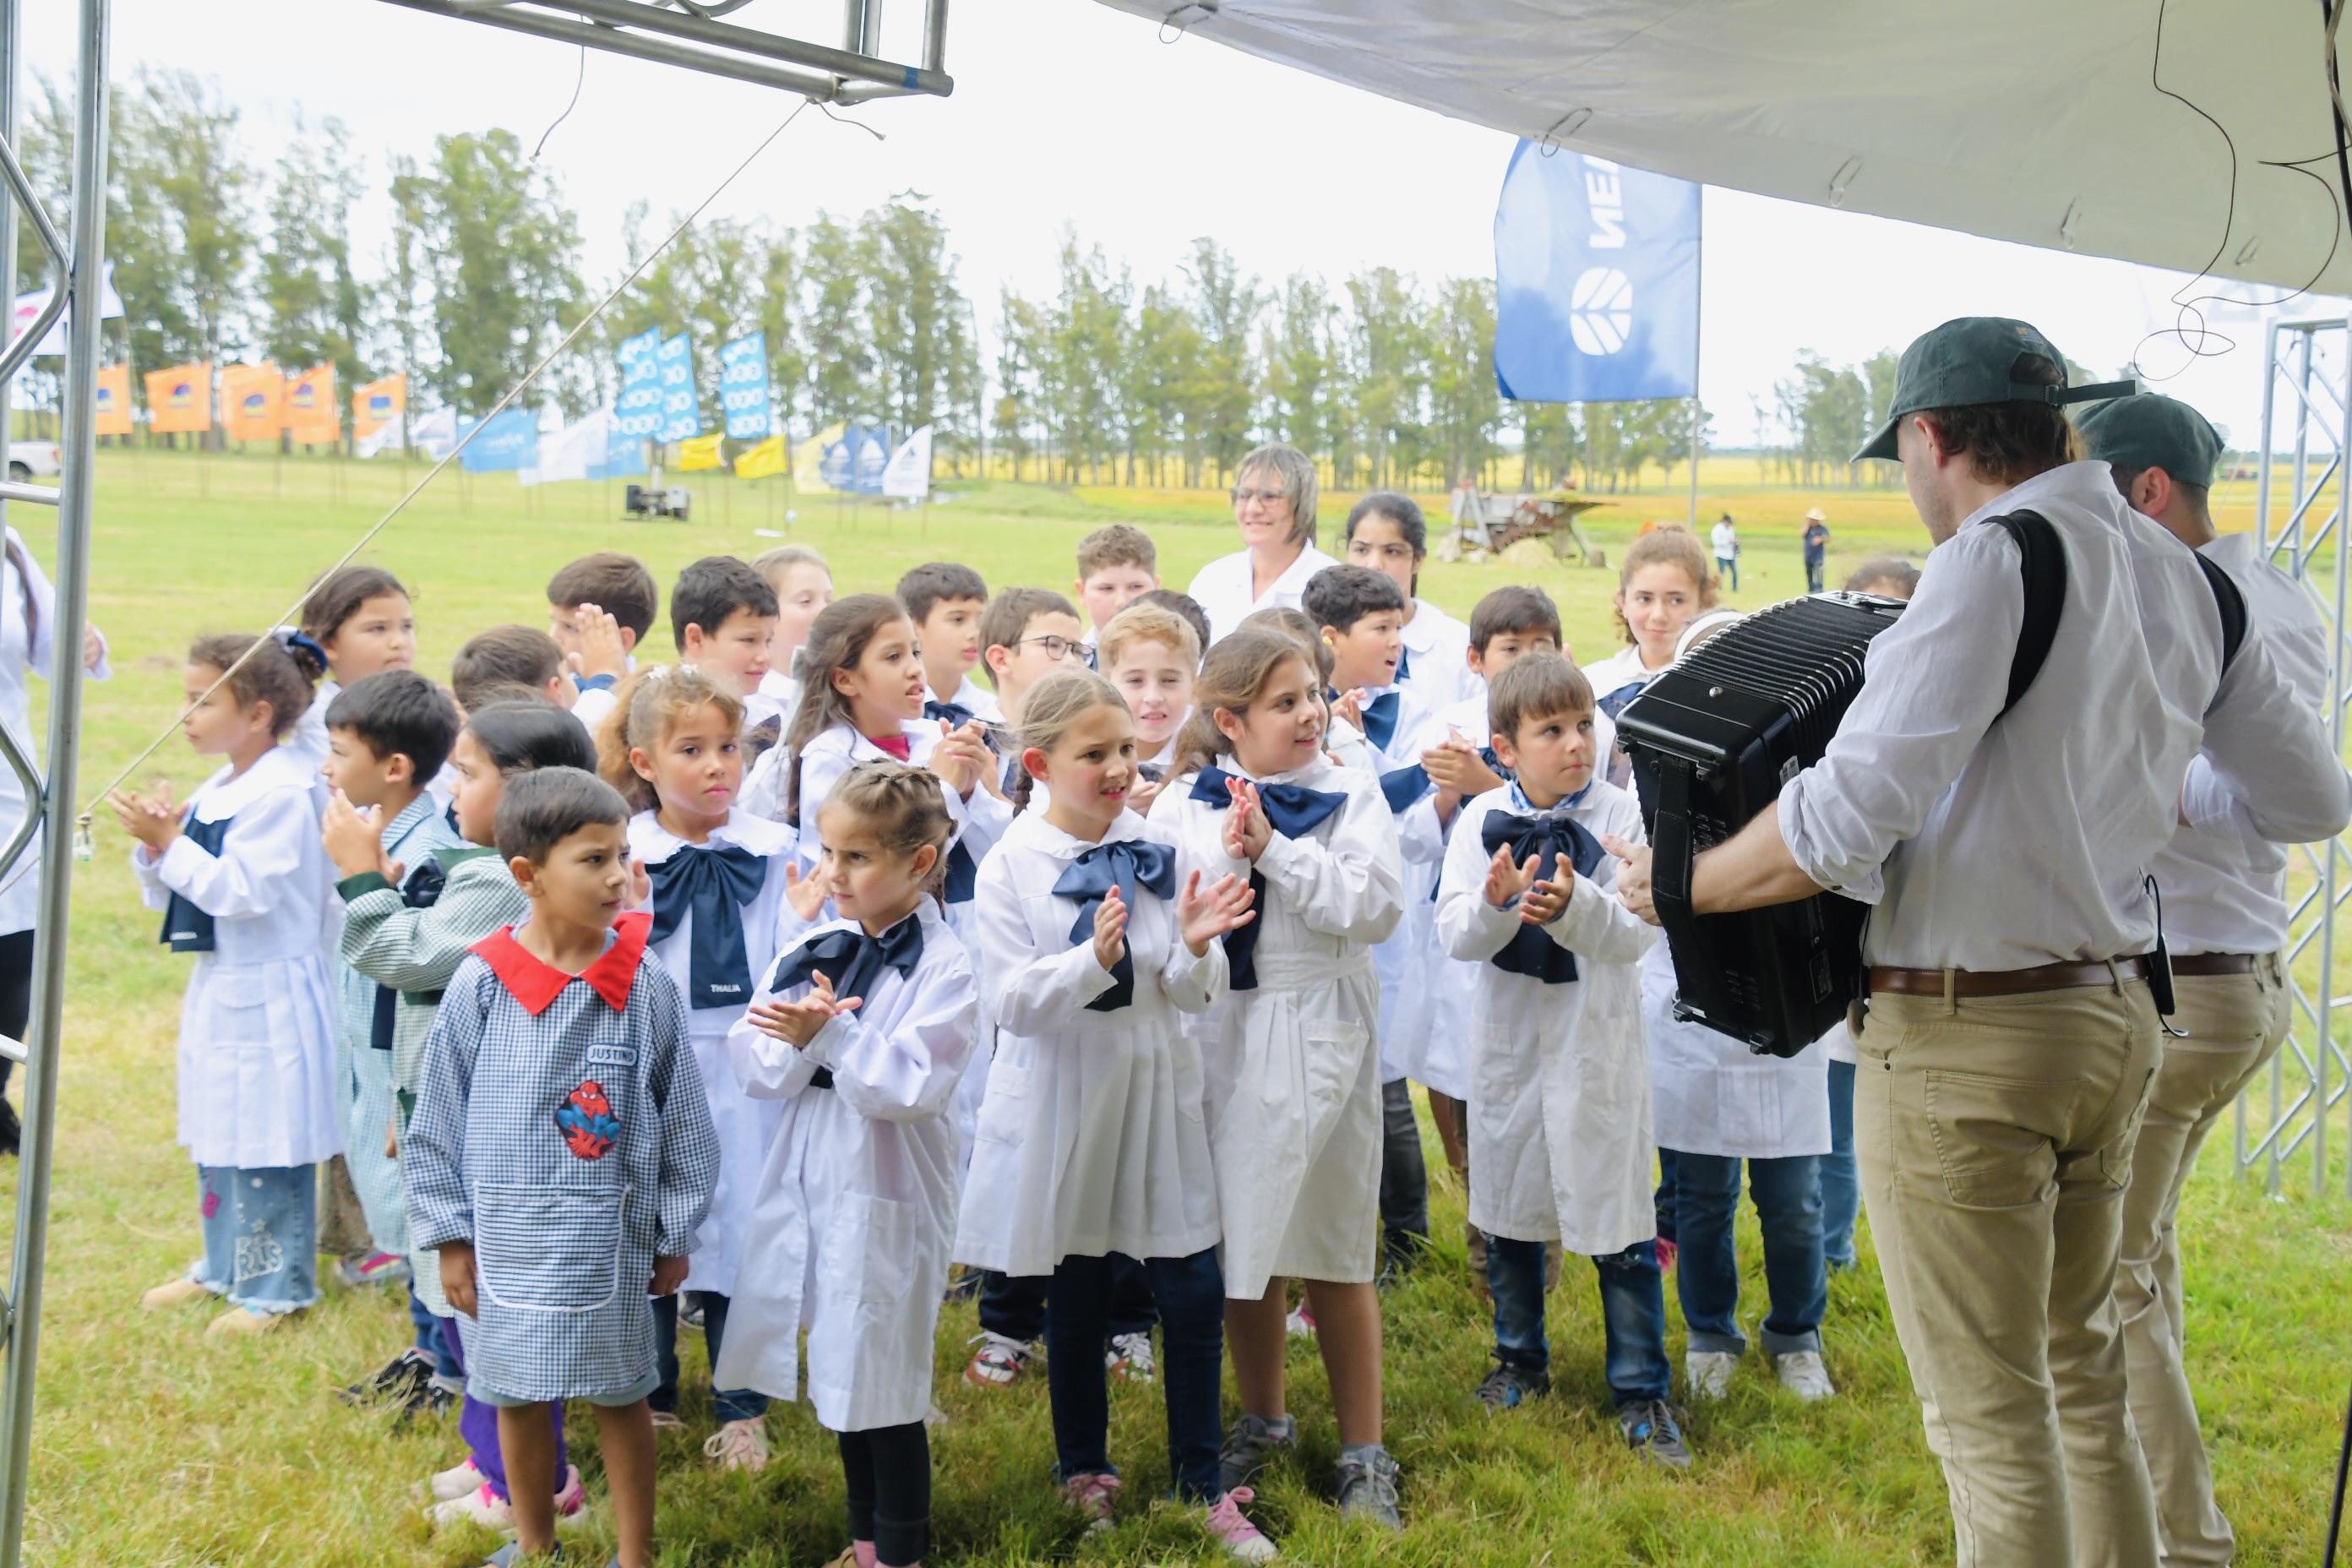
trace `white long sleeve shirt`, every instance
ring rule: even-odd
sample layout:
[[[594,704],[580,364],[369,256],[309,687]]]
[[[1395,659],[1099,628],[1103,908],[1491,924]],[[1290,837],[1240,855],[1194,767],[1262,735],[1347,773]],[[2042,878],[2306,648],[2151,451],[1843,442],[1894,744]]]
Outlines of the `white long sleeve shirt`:
[[[1815,882],[1875,906],[1864,945],[1872,964],[1995,971],[2144,953],[2156,943],[2157,910],[2143,880],[2175,827],[2183,776],[2200,746],[2259,835],[2285,842],[2335,835],[2352,814],[2352,786],[2263,638],[2250,637],[2224,673],[2213,594],[2190,552],[2116,493],[2105,465],[2082,461],[2038,475],[1973,512],[1929,558],[1907,613],[1869,647],[1865,682],[1821,762],[1790,780],[1778,799],[1779,824],[1796,861]],[[2019,550],[2004,530],[1981,525],[1992,516],[2030,509],[2047,518],[2064,542],[2068,584],[2054,643],[2039,679],[1996,726],[2024,609]]]

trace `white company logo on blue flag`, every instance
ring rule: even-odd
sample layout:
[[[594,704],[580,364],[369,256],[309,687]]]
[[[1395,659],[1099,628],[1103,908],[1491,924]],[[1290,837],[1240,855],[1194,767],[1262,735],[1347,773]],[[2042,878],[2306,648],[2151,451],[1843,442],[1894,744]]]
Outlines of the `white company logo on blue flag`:
[[[660,438],[662,391],[656,358],[662,340],[657,327],[634,335],[618,344],[615,356],[621,370],[621,388],[615,402],[606,467],[615,474],[644,472],[646,442]]]
[[[720,350],[720,399],[725,435],[730,439],[744,441],[765,440],[772,433],[769,376],[763,332],[757,332],[724,344]]]
[[[682,333],[661,343],[655,358],[659,372],[661,393],[661,426],[656,438],[666,443],[688,440],[702,433],[693,377],[689,338]]]
[[[473,473],[517,471],[538,467],[538,420],[534,411],[511,406],[484,422],[463,416],[458,423],[456,437],[462,442],[479,424],[481,432],[458,454],[461,469]]]
[[[1701,186],[1564,150],[1546,157],[1532,142],[1521,140],[1507,172],[1496,218],[1496,374],[1503,396],[1518,400],[1568,402],[1635,401],[1695,395],[1697,375]]]
[[[879,495],[884,493],[884,480],[889,466],[892,450],[889,429],[886,425],[852,426],[851,438],[856,442],[862,435],[862,444],[856,446],[855,487],[860,494]]]

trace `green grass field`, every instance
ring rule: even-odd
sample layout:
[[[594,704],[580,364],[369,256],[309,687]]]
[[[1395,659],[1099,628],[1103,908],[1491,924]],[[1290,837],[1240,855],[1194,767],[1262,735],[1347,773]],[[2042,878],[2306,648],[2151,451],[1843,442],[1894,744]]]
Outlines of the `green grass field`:
[[[135,1297],[184,1267],[195,1242],[189,1165],[172,1142],[173,1041],[184,965],[156,946],[110,822],[77,879],[29,1556],[47,1565],[458,1568],[497,1543],[485,1533],[431,1536],[420,1514],[422,1477],[458,1456],[453,1429],[405,1433],[339,1405],[333,1393],[406,1342],[399,1300],[337,1292],[289,1332],[226,1347],[203,1340],[204,1312],[143,1317]],[[1302,1342],[1290,1362],[1305,1439],[1299,1466],[1276,1472],[1255,1511],[1297,1563],[1890,1564],[1948,1560],[1942,1483],[1926,1450],[1874,1263],[1833,1281],[1825,1339],[1841,1399],[1805,1408],[1780,1395],[1759,1362],[1689,1429],[1697,1466],[1679,1479],[1636,1468],[1619,1446],[1601,1376],[1601,1339],[1589,1267],[1572,1264],[1551,1303],[1557,1394],[1499,1418],[1470,1403],[1488,1340],[1460,1244],[1461,1195],[1434,1194],[1437,1254],[1387,1300],[1390,1445],[1404,1465],[1408,1531],[1396,1542],[1339,1530],[1324,1499],[1336,1447],[1320,1366]],[[2231,1173],[2224,1128],[2184,1207],[2192,1357],[2221,1495],[2248,1565],[2315,1563],[2352,1347],[2352,1205],[2271,1199]],[[116,680],[92,690],[85,725],[85,796],[176,715],[182,654],[194,633],[264,626],[398,493],[401,468],[157,454],[101,457],[93,615],[112,638]],[[635,551],[664,579],[692,557],[766,548],[788,501],[754,487],[700,484],[690,525],[623,521],[615,486],[520,492],[508,477],[442,478],[369,552],[416,589],[425,670],[441,676],[463,637],[498,621],[542,622],[550,571],[592,547]],[[1129,1477],[1119,1529],[1083,1539],[1047,1486],[1052,1450],[1043,1381],[983,1394],[958,1378],[971,1307],[942,1314],[936,1386],[950,1423],[936,1435],[938,1563],[1154,1564],[1215,1558],[1180,1512],[1147,1503],[1168,1486],[1158,1397],[1144,1388],[1115,1392],[1113,1452]],[[827,552],[842,589],[887,588],[906,566],[940,556],[970,562],[995,584],[1067,584],[1074,541],[1099,523],[1127,517],[1152,529],[1172,586],[1233,542],[1216,497],[978,485],[923,514],[807,504],[788,533]],[[789,1568],[827,1561],[844,1543],[838,1459],[803,1406],[772,1415],[776,1464],[759,1478],[719,1478],[700,1456],[708,1379],[689,1362],[688,1434],[664,1440],[662,1563]],[[1730,509],[1743,523],[1747,605],[1801,591],[1795,520],[1818,500],[1837,531],[1831,576],[1865,552],[1926,546],[1899,490],[1820,493],[1756,488],[1753,463],[1709,465],[1701,516]],[[1559,566],[1540,574],[1586,658],[1609,651],[1609,574]],[[1679,489],[1620,498],[1590,523],[1612,557],[1643,519],[1681,516]],[[1487,588],[1528,574],[1495,564],[1432,566],[1423,593],[1460,615]],[[139,776],[189,787],[206,771],[174,735]],[[1747,1321],[1763,1310],[1753,1221],[1743,1231]],[[571,1557],[602,1563],[612,1540],[600,1517]],[[575,1451],[601,1500],[591,1423],[580,1420]],[[13,518],[47,559],[46,517]],[[1343,509],[1327,501],[1326,543]]]

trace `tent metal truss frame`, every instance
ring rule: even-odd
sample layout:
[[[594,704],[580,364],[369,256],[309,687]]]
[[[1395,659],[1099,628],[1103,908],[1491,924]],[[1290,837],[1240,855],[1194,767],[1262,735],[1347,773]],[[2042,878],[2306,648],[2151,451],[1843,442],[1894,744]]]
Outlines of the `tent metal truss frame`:
[[[400,6],[776,89],[820,102],[848,104],[891,97],[950,95],[955,84],[944,67],[949,0],[925,0],[921,65],[896,63],[878,56],[882,0],[844,0],[842,42],[830,46],[762,31],[720,18],[743,8],[751,0],[385,0]]]
[[[2347,567],[2352,567],[2352,320],[2339,317],[2271,321],[2265,338],[2263,413],[2257,463],[2256,539],[2263,555],[2302,584],[2329,629],[2329,694],[2321,718],[2336,751],[2342,752],[2352,691],[2352,624],[2347,624]],[[2271,1064],[2240,1096],[2234,1112],[2234,1152],[2241,1170],[2261,1169],[2266,1191],[2277,1194],[2291,1165],[2307,1161],[2312,1196],[2328,1190],[2329,1120],[2343,1108],[2340,1136],[2352,1150],[2352,1068],[2339,1016],[2352,1003],[2337,984],[2337,915],[2352,890],[2352,846],[2343,837],[2297,849],[2292,866],[2287,955],[2293,1011],[2288,1038]],[[2299,965],[2313,975],[2308,985],[2294,973]],[[2273,487],[2284,479],[2283,507]]]

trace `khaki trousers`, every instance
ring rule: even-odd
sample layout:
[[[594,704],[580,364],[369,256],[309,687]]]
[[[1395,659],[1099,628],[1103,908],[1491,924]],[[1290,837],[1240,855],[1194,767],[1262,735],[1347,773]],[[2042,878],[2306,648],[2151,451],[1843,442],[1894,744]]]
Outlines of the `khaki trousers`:
[[[1958,1001],[1885,994],[1875,997],[1857,1047],[1853,1151],[1894,1320],[1922,1409],[1927,1441],[1945,1470],[1960,1568],[2147,1568],[2157,1561],[2156,1506],[2126,1401],[2125,1353],[2113,1291],[2134,1144],[2159,1056],[2159,1026],[2147,984],[2131,984]]]
[[[2290,1025],[2291,1003],[2281,960],[2271,954],[2247,975],[2176,978],[2179,1011],[2172,1022],[2187,1037],[2168,1037],[2140,1133],[2124,1206],[2122,1238],[2115,1290],[2127,1359],[2130,1409],[2143,1446],[2157,1501],[2163,1563],[2224,1566],[2233,1561],[2233,1533],[2214,1503],[2210,1468],[2183,1362],[2185,1334],[2179,1252],[2175,1222],[2181,1192],[2206,1135],[2240,1092],[2279,1049]]]

